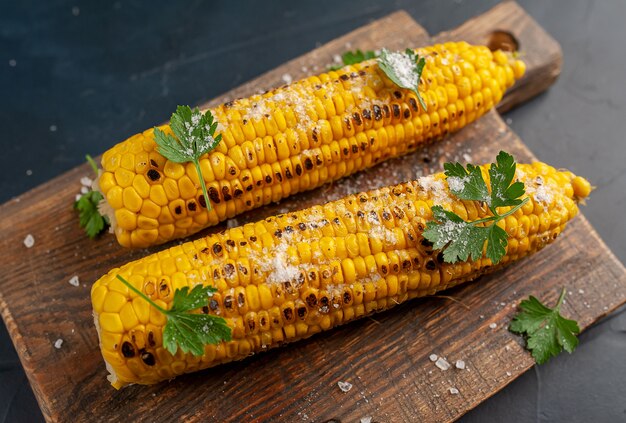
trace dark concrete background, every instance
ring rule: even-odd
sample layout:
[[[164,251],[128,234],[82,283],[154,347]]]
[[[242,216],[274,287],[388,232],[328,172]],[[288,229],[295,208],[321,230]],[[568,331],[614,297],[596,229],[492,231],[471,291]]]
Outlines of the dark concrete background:
[[[167,119],[177,104],[195,104],[203,102],[325,42],[395,10],[405,9],[432,34],[454,27],[498,2],[494,1],[335,1],[295,2],[286,0],[259,2],[152,1],[150,8],[140,1],[18,1],[0,0],[0,129],[0,203],[7,200],[83,162],[85,153],[98,154],[130,135]],[[626,205],[626,115],[626,64],[622,42],[626,39],[626,3],[621,0],[590,1],[580,0],[520,1],[527,11],[562,44],[564,55],[563,75],[550,91],[506,115],[512,127],[541,159],[588,177],[597,188],[583,211],[622,263],[626,260],[626,227],[622,211]],[[564,355],[530,371],[464,417],[465,422],[495,421],[524,422],[542,421],[599,422],[626,421],[626,313],[622,309],[581,335],[581,343],[574,355]],[[42,418],[4,326],[0,323],[0,422],[31,422]]]

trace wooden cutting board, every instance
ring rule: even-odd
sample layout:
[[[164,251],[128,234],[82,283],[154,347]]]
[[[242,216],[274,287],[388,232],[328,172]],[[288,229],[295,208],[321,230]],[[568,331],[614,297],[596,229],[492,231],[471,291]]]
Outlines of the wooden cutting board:
[[[626,301],[626,271],[581,214],[570,224],[563,235],[544,251],[505,270],[447,292],[446,296],[415,300],[391,310],[271,352],[150,387],[132,386],[117,392],[109,386],[92,321],[89,293],[91,283],[111,268],[164,247],[135,251],[124,250],[108,235],[91,242],[79,228],[72,204],[80,186],[79,177],[91,174],[85,164],[0,206],[0,247],[3,258],[0,264],[0,310],[45,417],[49,421],[322,421],[354,422],[369,416],[374,421],[449,421],[457,418],[504,387],[534,364],[522,341],[506,329],[519,301],[531,294],[553,303],[563,285],[569,292],[563,311],[585,328]],[[214,103],[283,84],[280,77],[287,72],[296,80],[317,65],[320,72],[335,54],[351,49],[416,47],[433,41],[464,40],[476,43],[512,43],[508,33],[514,36],[528,66],[527,76],[506,96],[498,110],[507,110],[546,89],[560,73],[561,55],[559,45],[514,3],[504,3],[458,28],[430,39],[426,32],[403,11],[374,22],[290,62],[226,94]],[[239,224],[282,212],[299,209],[358,191],[399,182],[441,169],[442,162],[453,160],[481,163],[493,160],[500,148],[512,153],[522,162],[535,157],[494,111],[445,141],[408,156],[396,159],[347,179],[238,217]],[[439,370],[428,358],[432,354],[466,362],[466,369]],[[27,233],[35,237],[35,246],[28,250],[22,243]],[[346,394],[338,388],[337,381],[350,382],[354,387]],[[67,282],[76,274],[82,283],[77,288]],[[64,340],[60,349],[53,347],[56,339]],[[460,392],[453,396],[448,389],[456,388]],[[205,232],[220,231],[223,226]]]

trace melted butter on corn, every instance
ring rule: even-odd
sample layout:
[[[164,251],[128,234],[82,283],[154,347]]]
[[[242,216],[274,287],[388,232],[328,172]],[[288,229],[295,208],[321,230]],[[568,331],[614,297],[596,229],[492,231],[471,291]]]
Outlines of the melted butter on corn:
[[[524,64],[500,51],[492,52],[486,47],[459,42],[436,45],[415,50],[426,62],[419,88],[428,110],[421,109],[414,92],[397,87],[372,60],[301,80],[261,95],[231,101],[210,110],[219,123],[217,131],[224,138],[216,149],[201,158],[200,163],[212,206],[208,213],[195,167],[191,163],[181,164],[168,161],[156,151],[153,129],[149,129],[118,144],[103,155],[99,186],[109,207],[104,208],[120,244],[129,247],[144,247],[187,236],[246,211],[274,202],[298,192],[315,188],[391,158],[405,154],[458,130],[484,114],[500,101],[504,93],[524,72]],[[168,126],[162,126],[164,132],[171,132]]]
[[[388,309],[409,299],[432,294],[470,280],[539,250],[554,240],[578,211],[577,202],[585,199],[591,188],[587,181],[567,171],[558,171],[542,162],[518,166],[517,178],[526,184],[530,200],[513,214],[498,222],[508,235],[506,254],[496,267],[487,259],[450,264],[443,262],[441,253],[421,236],[427,222],[432,219],[431,206],[440,204],[468,221],[489,216],[488,208],[478,202],[460,201],[450,194],[443,174],[346,197],[340,200],[237,227],[165,250],[112,270],[92,286],[91,297],[103,356],[111,373],[111,382],[116,388],[132,383],[149,384],[233,360],[240,360],[251,354],[304,338],[371,313]],[[232,330],[233,340],[205,346],[205,355],[198,357],[180,352],[173,356],[162,347],[162,334],[166,319],[116,279],[118,273],[164,308],[170,308],[175,290],[200,283],[215,286],[217,290],[200,312],[223,316]],[[483,166],[483,176],[488,179],[488,166]]]

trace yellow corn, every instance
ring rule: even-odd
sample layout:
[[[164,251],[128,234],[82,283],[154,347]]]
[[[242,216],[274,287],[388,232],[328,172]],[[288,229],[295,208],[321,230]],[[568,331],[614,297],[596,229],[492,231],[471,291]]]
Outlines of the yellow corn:
[[[432,218],[431,208],[435,203],[473,220],[489,216],[489,210],[478,202],[460,201],[450,194],[444,174],[437,174],[416,181],[350,196],[337,201],[234,228],[168,249],[112,270],[92,286],[92,302],[103,355],[111,372],[110,380],[116,388],[132,383],[151,384],[181,374],[244,358],[250,354],[303,338],[374,312],[385,310],[414,297],[429,295],[475,278],[494,269],[489,259],[451,264],[442,261],[442,255],[421,236],[426,224]],[[518,165],[517,178],[525,183],[530,201],[499,224],[509,235],[506,254],[496,268],[535,252],[554,240],[578,211],[577,202],[589,195],[590,185],[586,180],[567,171],[559,171],[542,163]],[[170,308],[175,289],[198,284],[213,285],[217,290],[200,312],[223,316],[232,330],[232,341],[206,346],[204,355],[199,358],[179,351],[174,357],[163,348],[161,336],[166,319],[115,278],[118,273],[164,308]],[[486,179],[488,166],[482,168]]]
[[[112,211],[109,216],[120,244],[127,247],[146,247],[189,235],[241,213],[302,191],[312,189],[395,156],[405,154],[460,129],[486,112],[501,100],[503,92],[524,74],[525,65],[500,51],[492,53],[487,47],[458,42],[417,49],[417,53],[427,59],[419,89],[428,111],[421,109],[414,92],[397,87],[372,60],[302,80],[267,93],[226,103],[210,110],[220,124],[217,131],[224,138],[217,149],[201,158],[200,163],[212,206],[208,213],[195,166],[169,162],[157,152],[152,128],[133,136],[104,153],[102,160],[103,172],[98,183]]]

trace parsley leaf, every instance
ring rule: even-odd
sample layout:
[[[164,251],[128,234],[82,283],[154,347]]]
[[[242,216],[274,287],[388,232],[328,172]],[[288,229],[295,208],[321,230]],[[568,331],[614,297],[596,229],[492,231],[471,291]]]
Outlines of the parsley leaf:
[[[378,59],[379,68],[397,85],[402,88],[412,90],[416,95],[424,111],[428,110],[426,105],[419,92],[418,88],[423,70],[426,63],[424,58],[415,53],[412,49],[406,49],[404,53],[398,52],[392,52],[383,48]]]
[[[176,112],[172,114],[170,121],[170,127],[174,135],[168,134],[158,128],[154,128],[155,141],[159,153],[172,162],[181,163],[192,162],[195,166],[202,188],[207,208],[210,211],[211,205],[199,162],[201,156],[215,149],[222,139],[221,134],[214,136],[218,123],[208,109],[203,115],[198,108],[192,109],[188,106],[178,106]]]
[[[89,238],[93,239],[105,229],[109,225],[107,218],[101,215],[98,209],[98,205],[103,198],[102,193],[91,190],[86,193],[81,195],[79,199],[74,202],[74,207],[79,213],[79,223],[80,227],[84,228]],[[92,168],[96,177],[98,177],[98,166],[90,155],[86,155],[86,159]]]
[[[515,175],[516,165],[514,158],[509,154],[501,151],[496,158],[496,163],[492,165],[489,171],[491,187],[492,188],[490,207],[516,206],[522,202],[519,198],[525,193],[524,184],[520,182],[511,183]]]
[[[423,234],[426,239],[431,240],[435,249],[443,249],[444,260],[448,262],[465,261],[471,256],[473,260],[477,260],[482,256],[484,243],[488,235],[485,227],[476,226],[466,222],[455,213],[445,210],[440,206],[435,206],[431,208],[436,221],[446,223],[438,224],[429,221]]]
[[[576,321],[564,318],[559,312],[565,296],[565,288],[563,288],[555,308],[551,309],[544,305],[536,298],[532,296],[520,303],[520,311],[513,319],[509,327],[509,331],[525,336],[527,340],[527,347],[538,364],[542,364],[548,361],[551,357],[556,356],[564,349],[571,354],[579,343],[576,335],[581,331]]]
[[[485,256],[491,260],[493,264],[497,264],[505,254],[508,241],[507,232],[498,226],[497,222],[512,214],[529,200],[516,198],[524,194],[524,185],[520,182],[511,183],[515,174],[515,161],[511,155],[501,151],[497,157],[496,164],[492,164],[489,172],[492,183],[492,192],[490,193],[479,166],[468,164],[466,169],[459,163],[445,163],[444,167],[450,191],[461,200],[478,201],[488,204],[493,215],[476,221],[467,222],[453,212],[445,210],[440,206],[431,207],[434,219],[427,223],[423,237],[433,243],[434,249],[442,249],[445,262],[452,263],[469,259],[476,260],[481,259],[486,242]],[[499,214],[496,208],[504,206],[515,206],[505,213]]]
[[[105,218],[98,212],[98,204],[103,198],[102,193],[95,191],[90,191],[84,194],[75,202],[74,207],[79,213],[79,225],[84,228],[89,238],[94,239],[97,235],[103,231],[108,224]]]
[[[342,64],[333,65],[328,69],[332,70],[336,70],[340,69],[345,66],[350,65],[356,64],[362,62],[366,60],[372,59],[377,57],[376,52],[369,50],[364,52],[359,49],[355,51],[348,51],[342,54],[341,58]]]
[[[480,167],[468,163],[467,170],[459,163],[445,163],[444,168],[450,190],[457,197],[462,200],[467,200],[480,201],[489,203],[490,195],[482,175]]]
[[[222,341],[231,341],[231,330],[224,318],[214,315],[193,313],[192,311],[206,305],[208,298],[217,290],[213,286],[196,285],[190,292],[188,287],[184,287],[175,291],[172,306],[169,310],[164,309],[157,305],[148,297],[119,275],[116,275],[118,279],[134,292],[167,317],[167,322],[163,331],[163,346],[174,356],[179,348],[185,353],[191,352],[194,356],[200,356],[204,354],[204,346],[208,344],[216,344]]]

